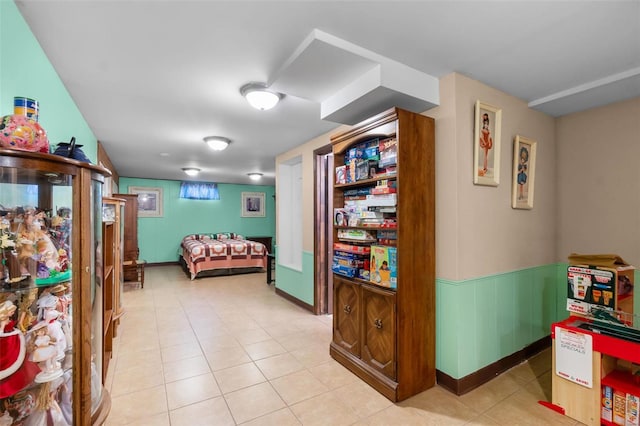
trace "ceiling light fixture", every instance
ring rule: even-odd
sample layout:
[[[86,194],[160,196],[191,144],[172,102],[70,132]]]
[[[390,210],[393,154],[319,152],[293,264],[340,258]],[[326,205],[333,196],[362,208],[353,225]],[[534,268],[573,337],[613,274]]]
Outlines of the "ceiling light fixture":
[[[194,176],[198,174],[201,170],[202,169],[196,168],[182,168],[183,171],[189,176]]]
[[[265,83],[249,83],[241,87],[240,92],[254,108],[261,110],[268,110],[274,107],[283,96],[282,94],[269,90]]]
[[[221,151],[227,148],[227,147],[231,142],[231,140],[227,138],[218,136],[208,136],[204,138],[204,142],[212,149],[217,151]]]
[[[263,175],[262,173],[254,172],[250,173],[248,173],[248,175],[250,178],[250,179],[255,181],[260,180]]]

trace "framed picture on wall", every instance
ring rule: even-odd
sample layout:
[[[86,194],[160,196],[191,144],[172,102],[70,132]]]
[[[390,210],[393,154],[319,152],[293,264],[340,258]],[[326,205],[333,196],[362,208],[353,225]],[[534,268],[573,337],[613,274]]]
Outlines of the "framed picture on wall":
[[[163,192],[161,187],[129,187],[128,190],[129,194],[137,194],[138,198],[138,217],[163,217]]]
[[[478,100],[475,105],[474,148],[474,184],[492,186],[498,186],[500,175],[500,144],[501,114],[502,110],[496,107],[489,105]]]
[[[259,192],[242,192],[241,197],[241,217],[265,217],[265,193]]]
[[[530,139],[517,135],[514,140],[513,163],[512,194],[512,208],[517,209],[533,209],[533,204],[535,176],[536,148],[537,143]]]

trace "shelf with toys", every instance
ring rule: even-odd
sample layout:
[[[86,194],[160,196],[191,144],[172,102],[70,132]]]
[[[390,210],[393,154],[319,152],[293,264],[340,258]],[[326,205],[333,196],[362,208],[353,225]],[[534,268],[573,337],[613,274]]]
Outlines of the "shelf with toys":
[[[552,408],[587,425],[639,425],[640,379],[640,316],[633,314],[633,302],[634,268],[615,255],[572,255],[567,270],[567,309],[573,314],[568,318],[552,325],[553,352],[552,383]]]
[[[331,356],[392,401],[402,400],[435,385],[435,226],[434,119],[394,107],[331,138],[336,169],[333,196],[334,207],[332,260],[334,305],[333,338],[330,348]]]

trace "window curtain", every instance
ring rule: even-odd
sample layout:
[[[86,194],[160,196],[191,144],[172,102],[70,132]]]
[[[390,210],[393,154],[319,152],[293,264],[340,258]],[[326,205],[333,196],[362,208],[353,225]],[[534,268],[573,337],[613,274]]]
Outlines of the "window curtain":
[[[181,182],[180,193],[180,198],[202,200],[219,200],[220,198],[218,190],[216,183],[192,182]]]

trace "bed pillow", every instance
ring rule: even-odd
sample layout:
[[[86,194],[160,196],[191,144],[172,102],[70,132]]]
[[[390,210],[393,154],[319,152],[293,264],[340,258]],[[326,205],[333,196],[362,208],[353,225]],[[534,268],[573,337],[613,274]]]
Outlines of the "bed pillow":
[[[218,240],[226,240],[232,238],[232,233],[228,232],[224,232],[220,233],[214,234],[214,238]]]
[[[245,240],[245,237],[243,235],[239,234],[234,234],[233,238],[237,240]]]

